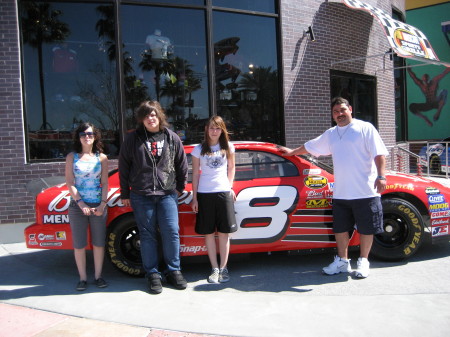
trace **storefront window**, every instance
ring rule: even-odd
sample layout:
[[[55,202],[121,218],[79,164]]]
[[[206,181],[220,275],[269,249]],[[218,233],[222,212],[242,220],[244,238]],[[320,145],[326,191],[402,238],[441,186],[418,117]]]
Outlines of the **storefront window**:
[[[245,10],[256,11],[270,13],[275,13],[275,0],[212,0],[213,6],[229,8]]]
[[[141,102],[145,100],[158,100],[165,109],[169,122],[185,143],[199,141],[203,135],[204,122],[209,116],[206,40],[205,31],[204,12],[200,10],[153,7],[122,6],[121,11],[122,35],[123,39],[126,105],[126,121],[128,130],[135,128],[134,112]]]
[[[280,106],[280,75],[278,69],[277,22],[275,1],[159,0],[144,0],[122,1],[117,8],[112,0],[58,1],[36,1],[20,0],[19,5],[22,48],[25,124],[29,162],[63,160],[71,150],[73,130],[82,122],[90,121],[101,130],[107,153],[112,158],[117,157],[125,132],[136,127],[134,112],[144,100],[158,100],[165,110],[171,127],[180,137],[185,144],[201,142],[203,138],[205,121],[212,115],[221,115],[228,125],[233,140],[255,140],[282,143],[283,118]],[[257,16],[242,12],[246,10],[260,12]],[[208,27],[206,19],[210,13],[212,19]],[[116,40],[116,31],[121,38],[120,44]]]
[[[106,4],[35,2],[21,1],[20,6],[20,21],[21,25],[24,84],[25,93],[26,131],[29,143],[28,152],[30,161],[41,161],[61,159],[72,150],[72,133],[79,123],[90,121],[101,130],[108,154],[116,155],[118,149],[119,129],[116,85],[115,80],[115,63],[113,55],[114,45],[113,40],[114,34],[113,7]]]
[[[281,143],[281,133],[283,122],[279,107],[279,80],[276,35],[276,20],[272,18],[221,12],[214,12],[213,19],[213,37],[214,41],[217,114],[223,117],[228,122],[233,140],[248,140],[269,141],[277,143]]]
[[[205,4],[205,0],[132,0],[132,2],[136,2],[137,1],[145,3],[156,3],[160,4],[162,3],[166,4],[187,5],[195,5],[200,6]],[[121,2],[127,2],[125,1],[121,0],[123,1]]]
[[[354,118],[370,122],[376,127],[378,127],[378,118],[376,113],[377,109],[376,106],[376,80],[374,77],[365,75],[340,72],[336,71],[332,71],[331,78],[331,97],[341,96],[349,101],[352,107],[352,113]]]

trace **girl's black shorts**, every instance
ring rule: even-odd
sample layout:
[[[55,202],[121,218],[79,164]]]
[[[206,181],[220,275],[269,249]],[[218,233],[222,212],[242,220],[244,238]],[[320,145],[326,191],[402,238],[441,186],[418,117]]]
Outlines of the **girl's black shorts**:
[[[195,229],[196,233],[205,235],[215,233],[216,231],[223,233],[234,233],[238,228],[236,221],[234,206],[234,201],[231,192],[218,192],[216,193],[197,193],[198,207],[198,211],[196,219],[196,225]]]

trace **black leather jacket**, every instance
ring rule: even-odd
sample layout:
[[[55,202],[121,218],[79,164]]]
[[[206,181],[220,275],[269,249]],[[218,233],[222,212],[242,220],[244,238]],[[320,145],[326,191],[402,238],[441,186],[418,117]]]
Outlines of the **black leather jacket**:
[[[164,129],[165,141],[161,156],[155,167],[154,162],[147,151],[144,142],[146,138],[142,124],[139,128],[127,135],[124,142],[121,147],[119,158],[119,171],[121,194],[122,199],[130,199],[130,189],[137,194],[149,196],[150,195],[164,195],[172,193],[175,189],[181,193],[184,189],[187,181],[188,167],[186,155],[181,141],[177,134],[167,128]]]

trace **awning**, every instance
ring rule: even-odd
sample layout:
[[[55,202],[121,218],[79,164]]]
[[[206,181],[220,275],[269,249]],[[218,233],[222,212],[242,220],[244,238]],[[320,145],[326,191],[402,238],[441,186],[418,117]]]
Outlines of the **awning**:
[[[362,10],[369,12],[369,14],[376,18],[381,25],[391,47],[394,53],[401,57],[413,59],[417,61],[441,65],[450,66],[450,64],[445,62],[441,62],[432,47],[425,34],[415,27],[394,19],[391,16],[380,9],[358,0],[342,0],[344,4],[350,8]]]

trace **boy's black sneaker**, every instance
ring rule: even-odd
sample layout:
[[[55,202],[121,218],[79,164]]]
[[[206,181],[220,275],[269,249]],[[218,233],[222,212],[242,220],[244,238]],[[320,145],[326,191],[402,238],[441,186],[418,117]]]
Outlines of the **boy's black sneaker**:
[[[162,288],[161,277],[158,273],[151,273],[149,277],[148,278],[148,284],[149,292],[152,294],[159,294],[162,292]]]
[[[99,288],[104,288],[108,286],[108,284],[104,279],[100,277],[101,278],[96,279],[95,281],[95,285]]]
[[[77,291],[83,291],[87,289],[87,282],[84,280],[80,280],[77,285],[76,288]]]
[[[181,272],[182,271],[171,271],[173,272],[169,272],[166,276],[166,280],[171,284],[177,289],[182,290],[186,289],[187,285],[187,281],[184,278]]]

